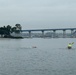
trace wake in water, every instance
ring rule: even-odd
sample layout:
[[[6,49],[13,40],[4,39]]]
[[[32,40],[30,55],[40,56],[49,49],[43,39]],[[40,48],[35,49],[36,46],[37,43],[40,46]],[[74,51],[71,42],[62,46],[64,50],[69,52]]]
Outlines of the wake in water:
[[[76,48],[68,49],[67,47],[65,48],[60,48],[58,49],[65,50],[76,50]]]
[[[38,48],[36,46],[33,46],[29,47],[21,47],[21,49],[29,49]]]

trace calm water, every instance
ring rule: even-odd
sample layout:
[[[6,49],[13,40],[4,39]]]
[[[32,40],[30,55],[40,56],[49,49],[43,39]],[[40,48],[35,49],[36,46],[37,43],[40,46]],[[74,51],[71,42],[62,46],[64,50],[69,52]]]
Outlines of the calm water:
[[[31,39],[26,39],[28,38],[22,39],[6,39],[0,38],[0,75],[76,75],[76,39],[74,38],[68,38],[62,39],[64,38],[54,39],[53,38],[51,39],[35,38]],[[70,50],[67,49],[67,44],[70,42],[74,42],[73,48]],[[36,46],[38,48],[32,48],[32,46]]]

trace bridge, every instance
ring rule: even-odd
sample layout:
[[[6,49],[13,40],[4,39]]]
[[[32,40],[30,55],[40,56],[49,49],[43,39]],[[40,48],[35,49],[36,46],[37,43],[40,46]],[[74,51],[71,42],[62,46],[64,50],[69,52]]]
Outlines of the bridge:
[[[56,31],[63,31],[63,36],[65,39],[66,35],[66,31],[68,30],[72,31],[71,32],[71,37],[74,37],[72,35],[74,35],[72,34],[76,32],[76,28],[57,28],[59,29],[55,28],[57,29],[35,29],[25,30],[21,30],[21,32],[28,32],[29,33],[29,37],[31,37],[31,32],[35,32],[40,31],[42,32],[42,37],[44,37],[44,32],[47,31],[53,31],[53,37],[54,39],[56,35]]]

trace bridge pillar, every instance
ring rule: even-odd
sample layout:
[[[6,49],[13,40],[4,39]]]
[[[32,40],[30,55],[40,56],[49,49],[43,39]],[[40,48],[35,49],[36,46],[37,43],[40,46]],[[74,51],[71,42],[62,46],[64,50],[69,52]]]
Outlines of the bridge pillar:
[[[42,37],[44,37],[44,30],[42,30]]]
[[[53,38],[57,37],[56,36],[56,30],[53,30]]]
[[[31,38],[31,31],[29,31],[29,38]]]
[[[71,38],[73,38],[73,29],[71,29]]]
[[[63,30],[63,38],[67,37],[66,36],[66,30]]]

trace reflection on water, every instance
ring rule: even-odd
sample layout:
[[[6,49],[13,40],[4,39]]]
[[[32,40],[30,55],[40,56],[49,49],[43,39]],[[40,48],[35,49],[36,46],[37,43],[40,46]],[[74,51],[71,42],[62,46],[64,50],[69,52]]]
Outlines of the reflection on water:
[[[68,50],[67,47],[67,46],[69,42],[73,42],[73,41],[75,42],[75,39],[69,39],[71,38],[63,39],[39,39],[35,38],[37,39],[0,39],[1,43],[0,44],[0,75],[76,75],[76,50],[75,43],[74,44],[72,49]],[[32,48],[33,46],[37,46],[37,48]]]

